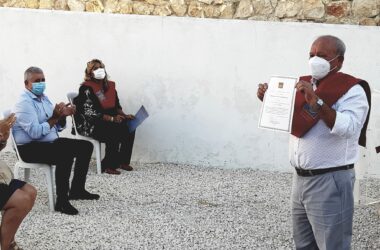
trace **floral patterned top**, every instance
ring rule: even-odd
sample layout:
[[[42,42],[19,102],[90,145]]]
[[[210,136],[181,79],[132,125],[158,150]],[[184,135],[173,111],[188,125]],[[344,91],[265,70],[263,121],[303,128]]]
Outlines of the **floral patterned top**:
[[[108,109],[104,109],[102,108],[98,98],[93,91],[91,87],[86,86],[82,85],[79,90],[78,96],[74,98],[73,102],[76,106],[76,113],[74,116],[76,126],[78,133],[84,136],[92,137],[96,137],[96,132],[95,127],[98,121],[102,119],[104,114],[110,115],[112,116],[117,115],[117,111],[122,108],[120,104],[118,96],[116,91],[116,97],[115,104],[114,108]],[[75,130],[71,132],[75,135]]]

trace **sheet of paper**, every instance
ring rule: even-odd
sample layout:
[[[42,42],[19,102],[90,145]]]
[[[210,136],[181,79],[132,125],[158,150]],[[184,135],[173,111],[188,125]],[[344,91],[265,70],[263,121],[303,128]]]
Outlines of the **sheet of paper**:
[[[262,106],[259,122],[259,128],[268,129],[279,131],[288,132],[288,134],[291,130],[292,120],[294,108],[295,95],[296,91],[295,86],[298,80],[297,78],[291,77],[285,77],[275,76],[270,79],[268,84],[268,88],[265,94]]]
[[[136,129],[149,115],[144,106],[141,106],[137,113],[135,115],[135,119],[131,120],[128,121],[129,132],[132,132],[136,130]]]

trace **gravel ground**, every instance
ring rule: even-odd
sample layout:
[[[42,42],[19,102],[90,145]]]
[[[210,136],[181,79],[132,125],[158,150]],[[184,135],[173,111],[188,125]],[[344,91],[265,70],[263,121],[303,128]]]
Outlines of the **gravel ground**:
[[[37,171],[32,171],[31,182],[38,190],[38,196],[35,206],[20,228],[16,237],[19,245],[27,249],[59,249],[222,249],[292,249],[290,208],[291,174],[249,169],[239,169],[235,170],[172,164],[136,164],[134,172],[123,172],[121,176],[99,175],[95,174],[95,163],[92,163],[87,182],[87,189],[102,196],[99,201],[73,201],[73,205],[79,209],[80,214],[76,216],[69,216],[49,211],[47,204],[47,192],[43,175]],[[380,227],[379,206],[356,206],[354,225],[353,249],[380,249]],[[367,189],[374,196],[380,197],[379,180],[367,180]],[[14,153],[3,153],[1,158],[13,166],[15,159]],[[372,189],[368,186],[378,187]]]

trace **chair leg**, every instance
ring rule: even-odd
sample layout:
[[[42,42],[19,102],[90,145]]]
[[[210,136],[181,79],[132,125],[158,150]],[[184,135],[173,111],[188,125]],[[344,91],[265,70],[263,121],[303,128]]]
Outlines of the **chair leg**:
[[[54,186],[53,177],[53,171],[52,167],[47,167],[49,168],[45,168],[46,182],[47,184],[49,205],[50,211],[54,211],[54,203],[55,205],[54,198],[54,191],[53,184]]]
[[[25,182],[29,182],[30,178],[30,169],[28,168],[24,168],[24,178]]]
[[[97,174],[101,174],[101,143],[99,142],[94,144],[95,147],[96,159],[97,170]]]
[[[15,179],[19,179],[19,172],[20,168],[17,163],[14,168],[14,177]]]
[[[55,175],[56,167],[55,165],[51,165],[52,181],[53,185],[52,183],[53,190],[54,202],[55,200],[56,196],[55,198],[56,190],[56,184],[55,186],[56,180]]]

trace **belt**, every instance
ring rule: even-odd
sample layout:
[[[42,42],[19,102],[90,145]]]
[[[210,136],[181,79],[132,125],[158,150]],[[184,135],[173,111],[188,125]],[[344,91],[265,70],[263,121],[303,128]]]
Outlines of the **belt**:
[[[307,170],[299,168],[295,168],[296,171],[299,176],[313,176],[323,174],[330,172],[353,169],[354,168],[354,164],[348,164],[350,165],[346,165],[337,167],[320,169]]]

